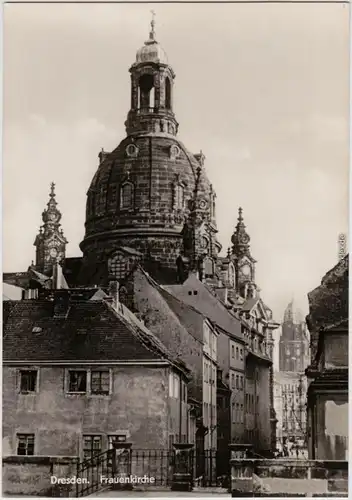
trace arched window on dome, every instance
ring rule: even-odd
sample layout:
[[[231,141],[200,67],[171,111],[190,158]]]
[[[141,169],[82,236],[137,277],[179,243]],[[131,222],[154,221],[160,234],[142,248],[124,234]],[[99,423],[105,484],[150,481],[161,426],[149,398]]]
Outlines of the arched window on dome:
[[[173,195],[172,206],[173,210],[183,210],[185,205],[185,203],[184,184],[183,183],[176,180],[174,184],[173,185]]]
[[[166,76],[165,83],[165,108],[171,110],[171,86],[170,79],[167,77]]]
[[[120,208],[123,209],[128,209],[133,207],[134,199],[134,185],[130,182],[126,182],[121,186],[120,193]]]

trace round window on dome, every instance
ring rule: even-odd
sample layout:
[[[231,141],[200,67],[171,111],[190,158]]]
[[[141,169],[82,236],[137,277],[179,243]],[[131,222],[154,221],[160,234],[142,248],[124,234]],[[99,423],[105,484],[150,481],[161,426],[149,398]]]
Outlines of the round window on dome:
[[[126,152],[127,156],[132,157],[136,157],[138,154],[138,148],[133,144],[129,144],[126,148]]]

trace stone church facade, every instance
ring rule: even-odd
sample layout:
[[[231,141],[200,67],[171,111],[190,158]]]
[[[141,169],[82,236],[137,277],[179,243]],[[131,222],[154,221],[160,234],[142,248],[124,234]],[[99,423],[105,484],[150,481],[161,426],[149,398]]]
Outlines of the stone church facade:
[[[276,422],[273,391],[273,333],[278,326],[269,307],[263,302],[255,275],[256,260],[251,256],[250,237],[245,226],[242,209],[238,212],[238,221],[226,256],[220,256],[221,246],[218,240],[216,221],[216,195],[205,171],[205,157],[203,153],[192,154],[178,139],[178,124],[173,106],[175,75],[164,51],[155,38],[153,21],[149,38],[137,52],[135,61],[130,68],[131,82],[131,103],[125,124],[126,136],[112,152],[101,151],[99,155],[100,163],[87,192],[85,235],[80,245],[83,257],[66,258],[67,241],[61,228],[61,215],[58,208],[53,184],[47,208],[43,213],[43,225],[34,243],[36,250],[36,261],[23,273],[5,273],[4,281],[27,290],[23,297],[35,297],[43,290],[60,286],[67,288],[99,287],[106,290],[113,282],[118,282],[119,300],[140,318],[141,312],[135,299],[133,274],[139,266],[156,282],[180,300],[195,308],[210,321],[222,325],[220,333],[231,340],[233,346],[244,346],[227,353],[232,360],[217,360],[225,379],[221,382],[237,396],[231,399],[233,405],[229,425],[235,424],[237,442],[251,444],[256,451],[268,456],[275,447],[276,435]],[[194,279],[209,292],[219,305],[220,317],[211,318],[208,302],[196,301],[200,296],[187,288],[190,279]],[[148,323],[148,309],[143,311],[143,322]],[[235,366],[238,360],[232,382],[230,366]]]

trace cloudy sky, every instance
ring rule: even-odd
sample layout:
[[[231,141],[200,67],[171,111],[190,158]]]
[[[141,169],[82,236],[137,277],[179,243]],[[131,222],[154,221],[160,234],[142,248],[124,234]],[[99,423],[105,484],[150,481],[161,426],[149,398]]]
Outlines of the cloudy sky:
[[[155,8],[157,38],[163,46],[176,73],[175,90],[175,113],[180,124],[179,137],[192,152],[204,151],[208,174],[216,190],[219,237],[226,251],[241,205],[251,239],[252,253],[257,260],[257,279],[263,298],[280,321],[285,307],[293,295],[300,306],[307,312],[306,293],[318,285],[323,274],[337,262],[337,236],[348,229],[348,6],[341,4],[247,4],[126,5],[122,4],[7,4],[4,8],[4,180],[3,271],[24,271],[35,257],[33,244],[48,196],[50,181],[56,181],[59,206],[63,213],[63,228],[69,241],[68,256],[80,255],[78,244],[83,239],[86,191],[97,166],[99,149],[113,150],[124,137],[124,124],[130,101],[130,79],[128,71],[137,50],[148,36],[151,9]]]

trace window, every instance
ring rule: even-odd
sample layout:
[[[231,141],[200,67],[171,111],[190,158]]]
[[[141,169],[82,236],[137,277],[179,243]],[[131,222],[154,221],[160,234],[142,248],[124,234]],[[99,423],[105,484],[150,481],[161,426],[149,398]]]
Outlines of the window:
[[[236,389],[239,389],[239,377],[240,376],[236,375]]]
[[[86,392],[87,390],[87,372],[85,371],[80,371],[77,370],[73,371],[69,371],[69,386],[68,391],[71,392]]]
[[[236,420],[235,418],[236,423],[239,423],[239,403],[236,403]]]
[[[235,353],[234,348],[234,347],[232,344],[231,349],[231,354],[233,359],[235,356],[234,351]]]
[[[178,399],[180,395],[180,378],[175,374],[170,372],[169,377],[169,396]]]
[[[241,347],[240,352],[240,360],[243,360],[243,350]]]
[[[182,186],[178,184],[178,185],[175,186],[175,208],[178,209],[183,209],[184,207],[184,191],[183,186]]]
[[[110,390],[110,376],[109,371],[92,371],[91,374],[91,393],[94,394],[109,394]]]
[[[236,347],[236,357],[237,361],[239,358],[239,349],[240,348]]]
[[[243,407],[243,404],[239,405],[241,406],[240,415],[240,423],[244,423]]]
[[[95,456],[100,454],[102,449],[102,439],[100,435],[84,435],[83,438],[83,456],[84,460],[88,460],[93,458]]]
[[[112,257],[109,261],[109,270],[110,272],[115,278],[120,279],[124,278],[129,268],[129,263],[125,256],[121,253],[118,253]]]
[[[34,434],[18,434],[17,437],[17,455],[34,455]]]
[[[122,185],[120,192],[120,207],[123,209],[127,209],[132,207],[133,205],[133,196],[134,188],[132,183],[130,182],[126,182],[126,183]]]
[[[23,393],[35,392],[36,390],[37,376],[37,371],[35,370],[24,370],[20,372],[20,392]]]
[[[231,387],[232,389],[235,388],[235,376],[233,373],[231,376]]]
[[[203,261],[204,276],[207,277],[212,277],[214,273],[214,264],[213,260],[209,257],[205,257]]]

